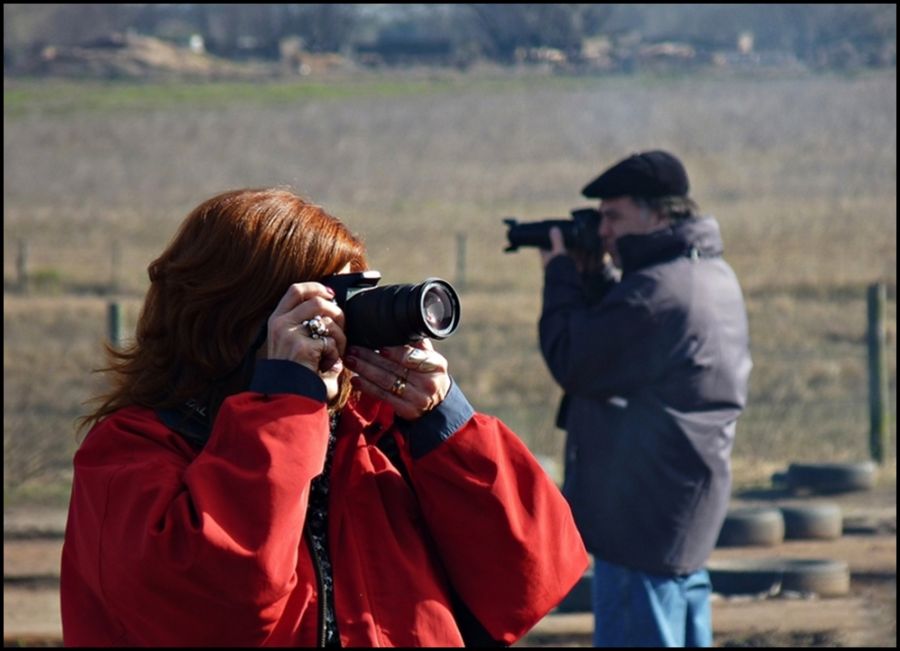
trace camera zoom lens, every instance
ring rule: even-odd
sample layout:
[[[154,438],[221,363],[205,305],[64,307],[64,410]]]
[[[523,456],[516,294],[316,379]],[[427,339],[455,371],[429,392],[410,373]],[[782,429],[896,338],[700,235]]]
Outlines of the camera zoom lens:
[[[422,311],[426,324],[433,330],[435,335],[443,335],[453,325],[458,312],[458,308],[454,309],[455,302],[454,298],[444,286],[434,284],[425,288],[422,300]]]
[[[366,288],[351,295],[341,307],[344,311],[347,325],[345,332],[349,344],[372,348],[401,345],[426,338],[443,339],[452,334],[458,326],[460,318],[460,304],[457,294],[450,284],[438,278],[429,278],[423,283]]]

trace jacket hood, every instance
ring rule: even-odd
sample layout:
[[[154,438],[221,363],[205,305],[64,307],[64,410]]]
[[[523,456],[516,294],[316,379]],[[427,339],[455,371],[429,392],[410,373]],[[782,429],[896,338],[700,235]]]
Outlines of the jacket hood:
[[[648,266],[683,256],[690,257],[717,257],[723,255],[723,245],[718,223],[712,216],[706,216],[679,221],[667,228],[647,234],[622,236],[616,244],[622,261],[624,273],[635,271]]]

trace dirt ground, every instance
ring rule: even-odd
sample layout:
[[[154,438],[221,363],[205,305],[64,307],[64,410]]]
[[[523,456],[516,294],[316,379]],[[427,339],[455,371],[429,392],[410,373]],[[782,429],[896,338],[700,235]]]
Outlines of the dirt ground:
[[[776,546],[716,548],[710,560],[762,558],[792,558],[844,560],[848,565],[851,577],[849,594],[838,597],[822,598],[811,595],[781,595],[768,598],[712,595],[714,646],[721,647],[897,647],[896,618],[896,484],[874,488],[874,490],[826,496],[797,496],[778,489],[747,491],[736,494],[732,500],[732,508],[751,506],[774,506],[801,502],[837,504],[842,510],[844,534],[836,540],[787,540]],[[550,614],[515,646],[591,646],[592,616],[588,613]]]
[[[889,486],[858,493],[805,499],[839,504],[844,518],[844,534],[834,541],[790,540],[772,547],[716,548],[712,559],[749,558],[821,558],[847,561],[851,575],[849,595],[827,598],[800,595],[763,598],[713,596],[713,626],[716,646],[773,647],[811,646],[852,647],[863,646],[896,647],[896,486]],[[4,513],[4,646],[58,646],[61,642],[58,595],[58,568],[65,514],[62,510],[7,508]],[[515,646],[524,647],[556,646],[565,647],[591,646],[592,617],[589,613],[551,613]],[[776,491],[759,491],[735,496],[733,506],[776,504],[789,497]]]

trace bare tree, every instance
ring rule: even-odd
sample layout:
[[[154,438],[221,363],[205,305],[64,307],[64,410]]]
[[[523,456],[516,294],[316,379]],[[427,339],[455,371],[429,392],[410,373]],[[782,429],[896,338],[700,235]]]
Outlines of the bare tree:
[[[347,44],[355,26],[356,9],[350,4],[236,4],[213,5],[192,4],[195,22],[208,42],[211,50],[225,56],[236,56],[249,53],[266,57],[277,57],[279,40],[288,36],[300,36],[308,50],[323,52],[335,52]]]
[[[43,4],[34,5],[20,4],[10,5],[4,4],[4,37],[5,45],[9,44],[8,39],[12,39],[16,44],[29,45],[37,44],[46,45],[81,45],[116,32],[123,32],[134,24],[135,17],[141,10],[142,5],[110,4]]]
[[[319,4],[315,5],[296,5],[302,8],[299,12],[296,33],[304,39],[307,49],[318,52],[337,52],[348,43],[356,25],[356,16],[354,7],[343,4]]]
[[[469,4],[483,50],[488,55],[501,61],[512,62],[518,48],[553,47],[570,54],[580,52],[584,38],[601,32],[612,11],[611,5],[559,4]]]
[[[81,45],[130,29],[150,35],[201,33],[211,51],[226,56],[277,56],[279,41],[288,36],[300,36],[307,50],[333,53],[353,44],[362,29],[407,32],[412,26],[420,36],[451,41],[456,50],[513,63],[520,48],[554,47],[570,55],[581,51],[585,37],[622,31],[634,32],[649,40],[665,38],[706,44],[711,50],[732,47],[741,32],[752,31],[756,49],[788,51],[815,67],[896,64],[896,4],[657,5],[565,4],[484,4],[382,5],[364,11],[358,4],[31,4],[4,4],[4,69],[21,56],[32,56],[45,45]]]
[[[895,4],[857,4],[853,5],[786,5],[783,10],[796,29],[788,35],[789,41],[799,57],[816,67],[827,68],[857,67],[863,65],[887,65],[896,62],[896,24],[897,8]],[[891,56],[887,46],[893,41],[893,61],[884,59]]]

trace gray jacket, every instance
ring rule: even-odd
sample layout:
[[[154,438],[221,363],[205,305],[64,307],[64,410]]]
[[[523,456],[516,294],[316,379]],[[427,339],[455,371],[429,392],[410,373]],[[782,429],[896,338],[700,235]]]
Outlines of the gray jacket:
[[[564,424],[567,431],[565,492],[589,551],[606,561],[655,574],[682,575],[703,568],[713,548],[728,507],[731,487],[730,457],[737,419],[746,404],[751,364],[747,318],[741,289],[731,268],[722,258],[722,243],[717,222],[711,216],[684,221],[652,234],[624,236],[617,243],[623,262],[623,278],[598,304],[588,304],[574,263],[567,255],[555,258],[546,267],[543,310],[539,327],[542,353],[553,376],[570,398]]]

